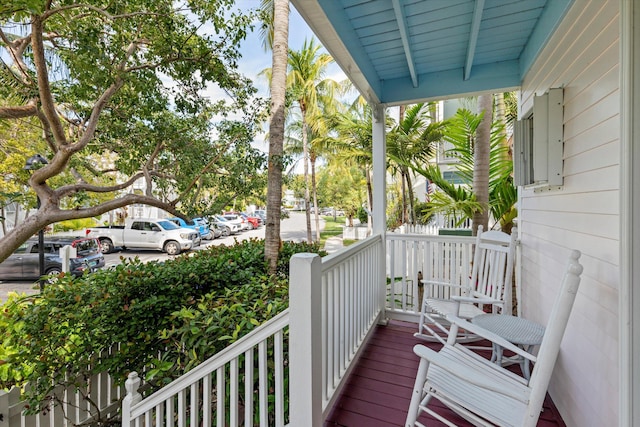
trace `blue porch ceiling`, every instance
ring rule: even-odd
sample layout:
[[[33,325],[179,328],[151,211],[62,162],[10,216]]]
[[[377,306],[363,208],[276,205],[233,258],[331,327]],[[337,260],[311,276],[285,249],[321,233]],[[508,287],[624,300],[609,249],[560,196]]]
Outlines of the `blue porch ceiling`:
[[[523,78],[574,0],[292,0],[293,4],[343,70],[369,102],[395,105],[427,100],[466,96],[479,93],[512,90],[520,86]]]

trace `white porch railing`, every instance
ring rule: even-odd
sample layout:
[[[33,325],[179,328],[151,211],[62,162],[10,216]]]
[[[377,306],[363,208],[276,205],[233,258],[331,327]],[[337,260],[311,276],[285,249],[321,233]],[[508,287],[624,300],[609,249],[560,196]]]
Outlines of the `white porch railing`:
[[[450,282],[462,285],[469,278],[471,269],[473,237],[393,233],[387,233],[386,238],[387,246],[386,250],[387,262],[387,284],[386,313],[387,317],[401,320],[416,321],[420,311],[420,305],[422,298],[422,287],[419,279],[428,279],[445,282]],[[442,287],[439,291],[444,293],[451,289]],[[447,298],[447,294],[433,296]]]
[[[371,237],[323,259],[314,254],[299,254],[292,257],[291,266],[290,299],[291,321],[291,377],[291,426],[320,427],[332,408],[333,404],[370,333],[378,320],[383,317],[384,301],[384,284],[383,243],[380,234]]]
[[[377,235],[353,245],[340,252],[322,259],[317,254],[297,254],[291,259],[290,280],[290,308],[177,380],[143,400],[137,389],[140,383],[136,373],[132,373],[127,383],[127,394],[122,405],[122,426],[185,426],[190,425],[235,427],[241,425],[283,426],[289,417],[291,426],[320,427],[369,334],[381,315],[384,305],[384,283],[383,244],[381,236]],[[269,357],[267,349],[272,349],[273,356]]]
[[[285,425],[285,372],[287,365],[285,354],[287,329],[289,324],[289,309],[281,313],[189,372],[143,400],[138,391],[140,380],[135,372],[130,374],[126,384],[127,393],[122,406],[122,426],[179,426],[226,426],[253,425],[281,427]]]

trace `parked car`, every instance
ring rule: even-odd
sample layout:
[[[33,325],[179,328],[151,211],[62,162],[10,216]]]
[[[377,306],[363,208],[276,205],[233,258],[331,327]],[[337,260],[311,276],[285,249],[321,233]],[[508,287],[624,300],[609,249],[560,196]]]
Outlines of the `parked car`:
[[[320,210],[320,214],[326,216],[333,216],[334,214],[334,209],[332,208],[321,208]]]
[[[124,226],[106,226],[89,228],[86,232],[99,239],[103,253],[111,253],[115,247],[120,247],[124,250],[128,248],[145,249],[154,249],[163,251],[170,255],[177,255],[182,252],[196,247],[201,244],[200,233],[192,229],[182,228],[168,220],[160,219],[144,219],[140,218],[131,220]]]
[[[186,221],[181,218],[177,217],[167,219],[177,225],[178,227],[191,229],[197,231],[200,235],[201,239],[207,240],[211,240],[211,233],[207,224],[201,222],[202,218],[194,218]]]
[[[227,235],[223,229],[223,235],[227,236],[233,234],[239,233],[242,229],[241,223],[238,221],[231,221],[227,219],[221,215],[216,215],[214,216],[217,221],[219,226],[222,226],[229,230]]]
[[[262,220],[258,217],[257,216],[249,215],[245,213],[239,213],[239,216],[243,217],[246,221],[248,224],[250,230],[259,228],[262,224]]]
[[[209,225],[208,221],[205,218],[201,217],[196,217],[192,219],[192,221],[200,226],[200,230],[202,238],[206,240],[212,240],[217,236],[214,236],[214,232]]]
[[[261,223],[262,225],[266,224],[266,211],[262,210],[256,210],[253,214],[261,219]]]
[[[221,216],[230,222],[238,224],[240,227],[241,231],[247,230],[249,229],[249,225],[247,221],[241,216],[237,214],[233,213],[226,212]]]
[[[223,234],[222,226],[217,222],[210,222],[209,225],[211,231],[212,239],[216,239],[222,236]],[[229,233],[230,235],[230,230]]]
[[[75,276],[80,276],[87,271],[92,272],[105,267],[105,260],[102,254],[99,241],[95,238],[68,236],[57,236],[51,237],[47,236],[44,241],[44,271],[46,275],[57,276],[62,272],[63,268],[59,250],[65,246],[70,246],[76,249],[76,257],[70,259],[69,272]],[[0,280],[35,280],[40,278],[38,238],[31,238],[18,247],[7,259],[0,264]]]

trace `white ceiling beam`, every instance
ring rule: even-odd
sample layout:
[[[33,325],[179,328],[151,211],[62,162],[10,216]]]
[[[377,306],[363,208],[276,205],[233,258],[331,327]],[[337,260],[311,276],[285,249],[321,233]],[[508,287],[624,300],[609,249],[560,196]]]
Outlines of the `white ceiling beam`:
[[[405,54],[412,82],[413,87],[418,87],[418,79],[412,54],[410,46],[410,42],[408,32],[406,18],[399,0],[392,0],[394,10],[396,19],[398,25]]]
[[[469,41],[467,49],[467,53],[464,74],[464,80],[468,80],[470,77],[472,67],[476,49],[477,40],[483,13],[485,0],[476,0],[471,24]]]

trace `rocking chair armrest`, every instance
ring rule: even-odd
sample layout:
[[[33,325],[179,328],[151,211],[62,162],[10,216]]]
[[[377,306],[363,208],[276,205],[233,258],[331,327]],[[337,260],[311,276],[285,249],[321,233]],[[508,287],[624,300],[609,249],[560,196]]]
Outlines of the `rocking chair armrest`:
[[[484,297],[464,296],[451,296],[450,299],[461,302],[466,303],[480,304],[503,305],[504,301],[491,298]]]
[[[448,314],[445,318],[452,324],[454,324],[468,332],[472,333],[488,340],[506,350],[511,351],[535,363],[538,357],[513,344],[500,336],[481,327],[458,317],[454,315]]]
[[[522,384],[520,383],[514,388],[488,384],[478,378],[475,369],[462,363],[457,363],[453,360],[421,344],[416,344],[413,349],[415,354],[422,358],[446,371],[450,374],[478,387],[487,390],[507,396],[525,403],[528,402],[530,395],[529,391],[521,388]],[[450,346],[448,343],[446,346]]]

